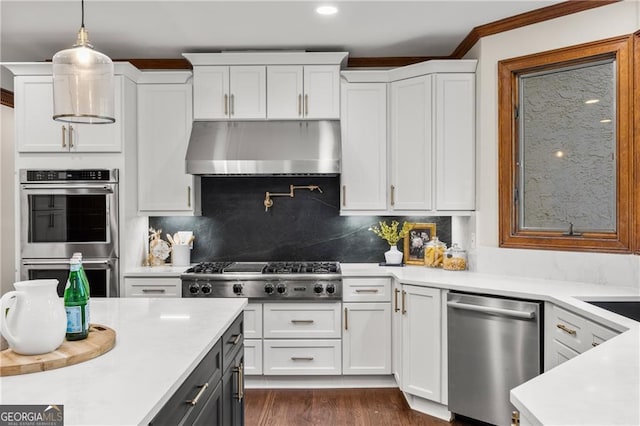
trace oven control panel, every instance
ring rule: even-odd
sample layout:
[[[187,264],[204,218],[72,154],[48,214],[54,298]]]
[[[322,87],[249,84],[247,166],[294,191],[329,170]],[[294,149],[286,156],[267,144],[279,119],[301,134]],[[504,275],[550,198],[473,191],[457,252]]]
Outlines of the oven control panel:
[[[326,299],[342,299],[342,279],[306,280],[267,279],[259,280],[221,280],[190,278],[182,278],[182,297],[215,297],[219,298],[236,297],[243,297],[251,299],[273,300],[282,299],[303,300]]]
[[[47,182],[58,182],[63,181],[67,182],[88,181],[108,182],[117,181],[117,171],[104,169],[75,169],[73,170],[21,170],[20,177],[22,183]]]

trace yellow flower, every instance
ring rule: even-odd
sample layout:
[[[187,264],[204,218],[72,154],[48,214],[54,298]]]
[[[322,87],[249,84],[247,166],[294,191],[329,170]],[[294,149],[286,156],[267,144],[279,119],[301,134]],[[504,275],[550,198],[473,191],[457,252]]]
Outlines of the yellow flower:
[[[393,220],[390,225],[383,221],[379,221],[379,226],[373,226],[368,229],[373,232],[378,236],[383,239],[387,241],[390,246],[396,245],[400,239],[404,238],[409,233],[410,225],[405,221],[400,231],[397,229],[400,222]]]

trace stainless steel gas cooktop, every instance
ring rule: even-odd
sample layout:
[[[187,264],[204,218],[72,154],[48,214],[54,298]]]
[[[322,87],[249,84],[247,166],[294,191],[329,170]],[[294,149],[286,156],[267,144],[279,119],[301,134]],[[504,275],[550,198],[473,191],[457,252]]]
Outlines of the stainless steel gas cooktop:
[[[200,263],[190,268],[181,275],[183,297],[244,297],[252,299],[275,300],[281,299],[298,300],[329,300],[342,299],[342,280],[340,263],[332,261],[314,261],[310,262],[288,261],[278,262],[206,262]]]

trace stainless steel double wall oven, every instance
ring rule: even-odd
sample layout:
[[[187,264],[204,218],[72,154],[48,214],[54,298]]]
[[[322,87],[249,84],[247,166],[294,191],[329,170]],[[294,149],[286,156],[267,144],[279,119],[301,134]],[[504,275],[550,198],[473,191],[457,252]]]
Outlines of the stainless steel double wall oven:
[[[20,174],[20,236],[21,280],[33,279],[54,278],[59,280],[58,291],[62,296],[69,271],[69,258],[76,252],[82,253],[84,267],[91,285],[91,297],[118,297],[119,290],[118,277],[119,273],[118,208],[118,170],[95,169],[87,170],[31,170],[21,169]]]

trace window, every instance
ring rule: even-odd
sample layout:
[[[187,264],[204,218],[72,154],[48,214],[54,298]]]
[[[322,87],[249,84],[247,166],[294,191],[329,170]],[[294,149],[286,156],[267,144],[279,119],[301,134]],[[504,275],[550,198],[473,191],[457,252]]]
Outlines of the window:
[[[621,37],[507,60],[499,62],[499,170],[500,246],[505,247],[614,252],[630,252],[633,248],[634,219],[633,200],[633,75],[632,71],[633,45],[631,37]]]

